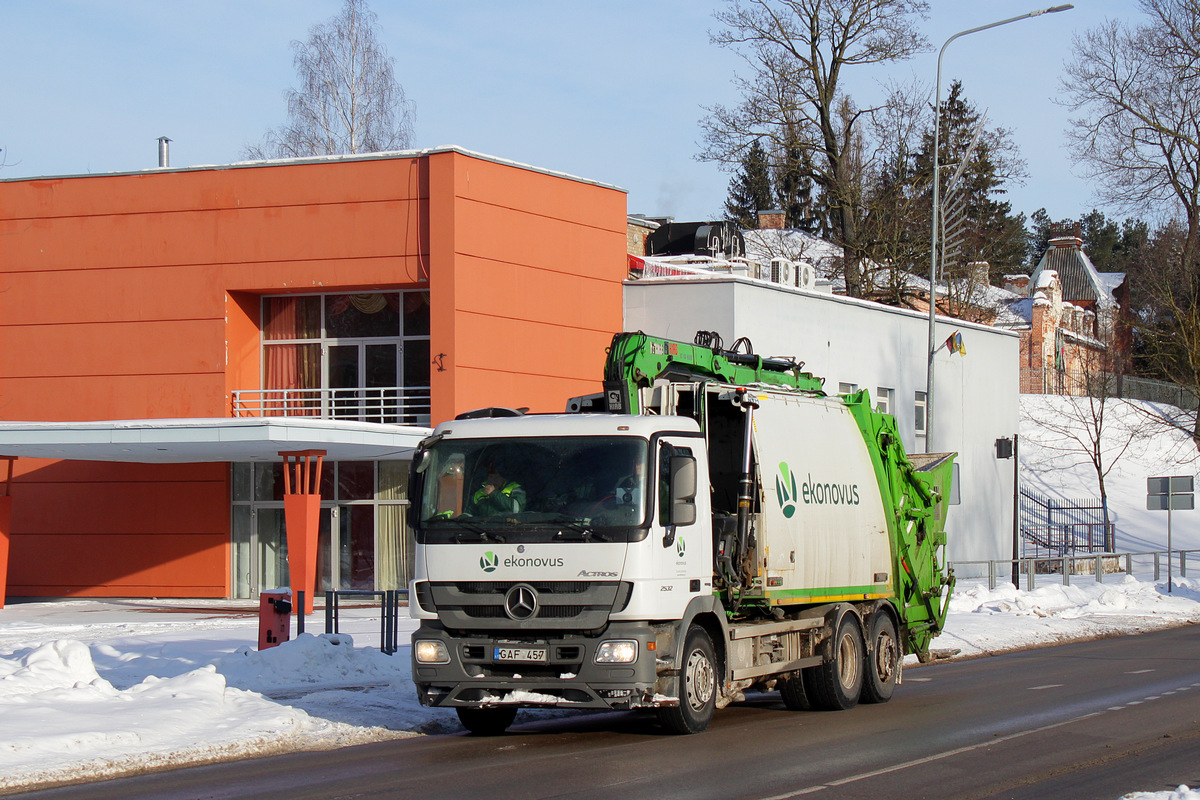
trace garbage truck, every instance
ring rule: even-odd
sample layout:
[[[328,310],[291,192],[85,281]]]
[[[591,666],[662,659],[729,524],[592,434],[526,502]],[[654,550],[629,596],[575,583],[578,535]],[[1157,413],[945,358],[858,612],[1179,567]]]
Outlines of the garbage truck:
[[[717,709],[744,698],[745,691],[778,691],[787,709],[837,709],[888,701],[899,681],[906,652],[928,660],[931,641],[942,629],[954,580],[945,560],[945,522],[954,453],[906,455],[893,417],[872,409],[867,391],[828,397],[820,380],[792,359],[759,357],[743,339],[726,349],[716,334],[701,332],[691,345],[632,332],[616,335],[608,351],[602,393],[571,399],[564,414],[529,414],[510,409],[482,409],[438,425],[415,454],[409,487],[415,559],[408,606],[419,624],[412,637],[412,674],[422,705],[455,708],[464,727],[481,736],[504,732],[520,708],[653,709],[662,727],[675,734],[701,733]]]

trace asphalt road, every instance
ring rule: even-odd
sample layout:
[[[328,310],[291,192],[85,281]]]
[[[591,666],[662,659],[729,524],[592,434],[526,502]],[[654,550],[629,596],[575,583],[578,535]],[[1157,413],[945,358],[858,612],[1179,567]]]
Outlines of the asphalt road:
[[[699,736],[677,737],[661,733],[650,715],[625,713],[579,715],[516,726],[503,737],[437,736],[186,769],[20,795],[41,800],[252,798],[288,800],[394,798],[622,798],[758,800],[793,798],[1061,798],[1114,800],[1129,791],[1166,791],[1182,784],[1200,788],[1200,625],[1159,632],[909,669],[890,704],[860,706],[848,712],[788,712],[775,694],[760,695],[717,713],[711,728]]]

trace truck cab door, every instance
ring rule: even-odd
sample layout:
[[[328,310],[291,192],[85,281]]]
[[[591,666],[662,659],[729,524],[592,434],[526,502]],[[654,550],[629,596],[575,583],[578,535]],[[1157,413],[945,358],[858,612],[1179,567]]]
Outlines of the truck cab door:
[[[664,599],[669,596],[684,605],[688,599],[699,591],[711,591],[712,559],[712,534],[706,459],[702,442],[695,438],[672,439],[664,437],[657,442],[653,522],[650,537],[654,551],[654,574],[658,580],[660,592]]]

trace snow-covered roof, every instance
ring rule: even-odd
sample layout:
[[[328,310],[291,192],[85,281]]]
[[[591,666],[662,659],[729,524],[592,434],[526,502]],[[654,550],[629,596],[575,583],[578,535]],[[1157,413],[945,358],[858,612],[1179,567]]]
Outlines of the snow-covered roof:
[[[832,243],[804,231],[793,229],[756,229],[743,232],[748,258],[765,263],[776,257],[783,257],[794,261],[803,260],[810,262],[817,268],[820,275],[827,278],[833,273],[843,256],[842,248]]]
[[[1063,300],[1071,302],[1095,302],[1099,308],[1116,306],[1114,291],[1124,280],[1124,273],[1099,273],[1082,248],[1082,241],[1074,236],[1052,239],[1049,247],[1031,276],[1031,285],[1040,287],[1044,272],[1055,271],[1060,279]]]

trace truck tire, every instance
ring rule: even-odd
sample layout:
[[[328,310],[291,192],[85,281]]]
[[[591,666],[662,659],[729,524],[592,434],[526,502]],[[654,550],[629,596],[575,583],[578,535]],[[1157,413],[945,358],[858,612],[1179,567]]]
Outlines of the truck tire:
[[[482,736],[494,736],[502,734],[514,721],[517,711],[516,706],[503,706],[494,708],[483,708],[457,707],[456,710],[461,724],[472,734]]]
[[[861,629],[856,615],[850,611],[843,614],[838,624],[836,633],[830,643],[830,657],[821,665],[804,670],[805,688],[813,707],[820,710],[848,710],[858,703],[862,692],[865,648]]]
[[[779,689],[782,701],[787,709],[793,711],[808,710],[812,707],[805,690],[802,672],[797,672],[792,675],[779,681]]]
[[[702,732],[707,728],[714,713],[717,689],[717,671],[714,647],[706,630],[699,625],[691,625],[686,638],[681,672],[679,679],[680,696],[678,705],[658,708],[659,723],[671,733],[683,735]]]
[[[861,700],[865,703],[883,703],[891,699],[901,667],[900,661],[901,656],[896,627],[890,615],[883,611],[878,611],[871,616],[870,629],[871,652],[866,655],[864,663],[864,679]]]

